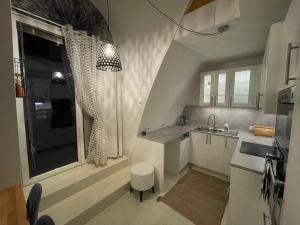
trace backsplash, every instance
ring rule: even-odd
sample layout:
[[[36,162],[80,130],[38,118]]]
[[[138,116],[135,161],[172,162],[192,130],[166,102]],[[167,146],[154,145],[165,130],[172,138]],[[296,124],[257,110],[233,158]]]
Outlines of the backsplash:
[[[250,125],[261,125],[270,126],[274,127],[275,125],[276,115],[264,114],[262,110],[257,111],[256,109],[240,108],[217,108],[203,107],[191,105],[186,105],[183,111],[183,115],[187,116],[189,123],[195,123],[203,126],[207,124],[207,119],[210,114],[215,114],[216,118],[216,126],[223,127],[225,122],[229,124],[229,129],[235,129],[244,131],[248,130]]]

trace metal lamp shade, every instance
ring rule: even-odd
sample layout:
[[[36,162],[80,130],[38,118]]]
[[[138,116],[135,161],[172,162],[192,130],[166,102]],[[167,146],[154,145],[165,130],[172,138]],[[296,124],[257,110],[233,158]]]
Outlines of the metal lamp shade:
[[[99,70],[104,71],[121,71],[122,69],[121,63],[118,50],[116,46],[110,43],[103,43],[100,47],[99,54],[97,60],[96,68]]]

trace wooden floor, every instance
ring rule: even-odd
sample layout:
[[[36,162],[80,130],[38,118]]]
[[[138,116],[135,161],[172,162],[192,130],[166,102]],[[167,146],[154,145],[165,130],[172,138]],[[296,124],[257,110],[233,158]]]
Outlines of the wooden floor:
[[[227,200],[227,194],[229,183],[225,181],[221,180],[209,175],[194,170],[190,170],[184,177],[180,179],[178,183],[165,195],[158,200],[163,202],[188,219],[197,225],[220,225],[221,223]]]
[[[29,222],[27,221],[26,206],[22,188],[21,186],[16,186],[0,191],[0,225],[29,225]]]

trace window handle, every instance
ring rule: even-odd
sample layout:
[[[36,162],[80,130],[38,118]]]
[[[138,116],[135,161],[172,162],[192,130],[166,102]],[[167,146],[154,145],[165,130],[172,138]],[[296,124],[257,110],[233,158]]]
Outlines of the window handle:
[[[290,80],[296,80],[296,78],[291,78],[289,77],[290,69],[291,54],[292,50],[297,49],[300,47],[298,46],[292,46],[292,43],[290,43],[288,44],[287,55],[286,70],[286,76],[285,83],[287,86]]]

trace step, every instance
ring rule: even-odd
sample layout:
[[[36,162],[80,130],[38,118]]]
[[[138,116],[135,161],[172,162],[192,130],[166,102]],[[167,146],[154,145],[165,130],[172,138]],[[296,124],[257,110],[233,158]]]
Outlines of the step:
[[[40,211],[43,211],[48,208],[67,198],[80,191],[92,185],[122,169],[128,166],[128,158],[124,156],[124,157],[117,159],[110,159],[105,167],[96,167],[92,164],[85,164],[79,167],[77,167],[41,181],[41,184],[43,188],[43,192],[40,207]],[[31,189],[32,185],[24,187],[24,192],[26,199]]]
[[[74,194],[49,208],[41,212],[40,211],[40,215],[50,215],[54,220],[57,225],[61,225],[65,224],[70,225],[82,225],[86,223],[97,215],[116,200],[126,193],[129,190],[130,172],[129,166],[91,185],[79,192]]]

